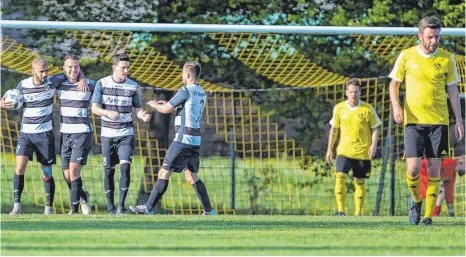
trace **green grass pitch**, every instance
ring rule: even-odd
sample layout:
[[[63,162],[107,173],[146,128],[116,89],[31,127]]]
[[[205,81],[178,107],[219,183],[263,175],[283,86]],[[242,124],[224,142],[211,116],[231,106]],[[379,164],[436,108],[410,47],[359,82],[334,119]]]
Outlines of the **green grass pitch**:
[[[465,255],[465,225],[464,218],[434,217],[434,226],[426,227],[409,225],[407,217],[347,217],[323,216],[238,216],[156,215],[152,216],[132,215],[116,216],[100,215],[82,216],[24,214],[17,216],[1,215],[2,255],[409,255]]]

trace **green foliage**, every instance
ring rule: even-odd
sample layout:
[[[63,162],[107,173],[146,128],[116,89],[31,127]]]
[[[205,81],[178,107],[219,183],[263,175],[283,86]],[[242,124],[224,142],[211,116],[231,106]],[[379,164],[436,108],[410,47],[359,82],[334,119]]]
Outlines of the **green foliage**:
[[[1,95],[3,96],[4,93],[8,90],[16,87],[20,81],[28,77],[28,75],[22,74],[17,72],[2,68],[1,73]]]
[[[13,0],[3,8],[7,15],[36,19],[43,16],[48,20],[177,23],[292,25],[363,26],[395,26],[416,27],[421,18],[428,15],[435,15],[441,18],[445,27],[465,27],[465,2],[460,0],[370,0],[355,1],[343,0],[315,1],[291,0],[280,1],[228,0],[163,0],[157,1],[143,0],[124,2],[115,0],[103,1],[74,0],[66,2],[56,0],[38,1]],[[229,87],[261,89],[268,88],[279,88],[284,86],[271,81],[252,70],[236,58],[238,52],[228,52],[208,35],[195,33],[158,33],[136,32],[129,46],[141,49],[150,45],[181,66],[188,59],[200,60],[203,67],[203,80]],[[337,74],[353,77],[376,77],[388,74],[392,65],[368,51],[350,36],[336,35],[329,36],[293,35],[281,35],[279,41],[288,43],[284,52],[289,48],[291,53],[298,51],[317,64]],[[320,138],[332,108],[319,101],[311,101],[307,98],[316,99],[313,91],[305,92],[276,92],[264,95],[270,98],[269,103],[261,96],[251,95],[258,104],[264,104],[266,112],[270,112],[274,118],[291,126],[298,131],[296,138],[303,138],[298,142],[311,153],[317,153],[314,149],[324,145]],[[109,64],[100,63],[95,53],[86,52],[76,40],[70,40],[60,31],[31,30],[29,34],[31,39],[27,46],[38,49],[40,53],[48,57],[50,62],[60,67],[61,58],[66,51],[85,56],[90,62],[83,65],[83,69],[94,79],[109,75]],[[441,46],[459,54],[464,54],[464,39],[459,37],[445,37]],[[277,96],[287,100],[284,108],[277,108]],[[277,54],[277,49],[269,56],[273,59]]]

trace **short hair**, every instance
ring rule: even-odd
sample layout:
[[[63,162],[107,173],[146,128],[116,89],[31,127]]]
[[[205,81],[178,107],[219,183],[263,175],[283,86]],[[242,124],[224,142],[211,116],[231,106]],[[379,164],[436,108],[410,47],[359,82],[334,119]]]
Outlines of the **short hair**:
[[[354,85],[352,86],[360,87],[360,86],[359,82],[357,78],[352,78],[346,82],[345,88],[347,91],[348,87],[349,86]]]
[[[32,62],[32,66],[37,65],[43,65],[41,66],[47,65],[47,61],[42,57],[39,57],[35,58]]]
[[[198,62],[194,61],[188,61],[184,64],[183,69],[188,73],[194,78],[197,80],[199,79],[201,72],[201,66]]]
[[[64,58],[64,62],[67,62],[65,61],[69,59],[72,60],[79,61],[79,59],[76,55],[72,54],[66,54]]]
[[[442,25],[441,24],[441,20],[434,16],[430,16],[432,17],[426,17],[420,20],[419,25],[419,32],[421,33],[423,32],[425,28],[435,29],[439,29],[440,30]]]
[[[121,61],[128,61],[128,62],[130,61],[129,58],[128,54],[124,53],[120,53],[115,55],[114,54],[113,61],[113,65],[119,65],[117,64]]]

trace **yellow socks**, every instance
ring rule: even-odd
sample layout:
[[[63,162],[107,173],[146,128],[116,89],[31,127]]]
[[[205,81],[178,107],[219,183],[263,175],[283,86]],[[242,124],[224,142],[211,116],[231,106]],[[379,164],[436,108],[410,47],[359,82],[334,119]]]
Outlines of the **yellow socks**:
[[[410,191],[414,202],[417,203],[421,202],[420,193],[420,174],[416,175],[417,176],[412,177],[408,175],[407,174],[406,179],[409,191]]]
[[[342,172],[337,172],[335,176],[336,177],[335,192],[336,200],[337,204],[338,212],[345,212],[346,202],[346,174]]]
[[[432,218],[432,216],[436,203],[440,190],[440,177],[429,176],[428,179],[426,194],[426,208],[424,218]]]
[[[362,214],[362,209],[364,202],[366,194],[365,181],[365,179],[358,178],[354,178],[355,192],[354,196],[355,208],[355,216],[363,215]]]

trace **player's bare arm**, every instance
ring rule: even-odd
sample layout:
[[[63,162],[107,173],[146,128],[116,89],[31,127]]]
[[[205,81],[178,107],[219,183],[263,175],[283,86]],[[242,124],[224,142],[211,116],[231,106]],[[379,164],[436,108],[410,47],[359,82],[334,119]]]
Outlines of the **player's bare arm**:
[[[333,158],[333,148],[337,138],[338,134],[338,128],[336,128],[332,126],[330,129],[329,134],[328,143],[328,147],[326,157],[327,162],[330,163],[332,162]]]
[[[371,139],[372,137],[372,142],[368,153],[370,158],[374,158],[375,154],[376,154],[378,134],[378,128],[373,128],[372,130]]]
[[[463,138],[464,134],[463,119],[462,121],[461,111],[460,98],[458,88],[455,84],[454,86],[448,86],[447,88],[447,92],[455,117],[456,121],[455,128],[455,134],[459,141]]]
[[[90,90],[85,80],[84,75],[81,71],[78,77],[78,82],[77,91],[80,92],[85,92]],[[62,83],[67,79],[70,80],[71,84],[72,83],[74,82],[65,74],[58,74],[51,77],[52,84],[53,83],[57,85],[58,85]]]
[[[100,104],[92,103],[92,105],[91,109],[94,114],[101,117],[106,117],[112,120],[117,120],[119,116],[119,113],[116,111],[104,110]]]
[[[403,114],[403,109],[401,106],[399,96],[399,90],[401,83],[393,79],[392,79],[390,83],[389,89],[390,99],[393,109],[393,115],[396,123],[398,124],[402,124],[404,119]]]
[[[152,100],[147,103],[147,104],[158,111],[158,112],[166,114],[169,113],[175,109],[169,102]]]
[[[90,90],[89,87],[86,82],[84,78],[84,75],[81,70],[78,78],[79,80],[79,82],[77,87],[77,91],[80,92],[86,92]]]

